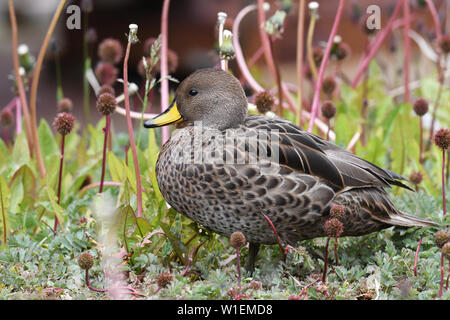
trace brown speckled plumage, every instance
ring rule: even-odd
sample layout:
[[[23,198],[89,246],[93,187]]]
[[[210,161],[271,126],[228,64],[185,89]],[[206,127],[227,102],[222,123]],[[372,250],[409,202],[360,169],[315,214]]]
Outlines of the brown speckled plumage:
[[[209,69],[192,74],[180,85],[175,98],[186,125],[174,132],[171,138],[162,148],[156,165],[159,188],[167,202],[179,212],[222,235],[229,236],[236,231],[242,232],[251,244],[276,244],[276,238],[263,213],[272,221],[282,241],[293,244],[300,240],[325,236],[324,223],[328,219],[331,206],[340,205],[346,209],[342,220],[344,232],[341,236],[356,236],[366,234],[392,226],[428,226],[434,223],[400,212],[395,207],[383,188],[393,185],[409,188],[400,182],[403,178],[395,173],[382,169],[312,134],[306,132],[284,119],[270,119],[263,116],[250,115],[233,126],[219,129],[213,124],[203,121],[203,126],[199,129],[190,122],[189,98],[182,95],[194,87],[201,92],[217,85],[209,95],[219,90],[222,77],[228,82],[238,81],[225,72]],[[270,156],[273,147],[279,149],[279,161],[255,163],[225,163],[226,154],[237,156],[250,147],[241,148],[228,144],[224,154],[207,163],[203,161],[194,161],[194,150],[201,148],[206,155],[221,148],[220,141],[225,141],[234,134],[238,141],[245,136],[256,134],[260,130],[264,130],[276,137],[274,144],[269,144],[267,151]],[[204,112],[214,112],[221,109],[225,118],[232,112],[233,105],[222,105],[219,99],[216,104],[203,107]],[[222,92],[220,96],[237,95],[242,99],[241,92]],[[201,139],[194,139],[194,130],[202,130]],[[206,74],[209,78],[203,84],[202,79]],[[194,120],[202,119],[197,113]],[[244,159],[248,160],[248,154],[243,154]],[[193,146],[191,151],[187,146]]]

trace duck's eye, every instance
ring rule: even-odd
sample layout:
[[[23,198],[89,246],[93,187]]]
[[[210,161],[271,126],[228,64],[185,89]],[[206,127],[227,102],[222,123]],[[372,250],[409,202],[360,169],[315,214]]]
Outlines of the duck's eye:
[[[198,91],[194,89],[192,89],[189,91],[189,94],[190,96],[194,96],[198,94]]]

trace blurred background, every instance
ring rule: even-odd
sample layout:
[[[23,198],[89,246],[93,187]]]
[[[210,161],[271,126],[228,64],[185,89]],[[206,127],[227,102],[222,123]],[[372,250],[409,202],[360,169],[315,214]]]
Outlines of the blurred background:
[[[169,48],[178,55],[178,66],[172,75],[179,80],[198,68],[217,66],[218,56],[215,50],[217,12],[222,11],[228,14],[227,26],[242,8],[257,1],[243,0],[191,0],[177,1],[173,0],[170,4],[169,19]],[[144,81],[137,71],[137,65],[144,54],[143,45],[147,38],[158,36],[160,32],[162,0],[93,0],[93,10],[88,17],[88,25],[95,30],[96,36],[90,47],[93,68],[99,60],[97,53],[98,44],[104,39],[110,37],[118,39],[125,48],[127,39],[128,25],[133,22],[139,25],[138,35],[141,42],[132,47],[129,66],[129,80],[141,86]],[[66,26],[66,21],[69,16],[64,9],[54,34],[54,46],[61,62],[62,83],[65,95],[74,101],[74,115],[81,121],[83,117],[83,55],[82,48],[83,30],[69,30]],[[348,0],[338,33],[351,49],[351,55],[342,62],[342,71],[351,79],[364,51],[368,36],[362,30],[360,19],[370,4],[378,4],[381,9],[381,29],[385,25],[396,2],[387,0],[367,1]],[[52,16],[59,0],[14,0],[19,31],[19,44],[26,43],[32,54],[37,56]],[[13,73],[11,50],[11,33],[7,0],[1,0],[0,6],[0,109],[14,97],[13,82],[8,76]],[[296,84],[295,65],[298,0],[293,0],[291,10],[286,19],[282,38],[276,41],[275,56],[279,60],[282,80]],[[38,93],[38,118],[43,117],[51,121],[56,115],[56,91],[55,52],[49,49],[42,70]],[[386,65],[392,64],[395,68],[386,68],[394,74],[402,72],[402,30],[398,28],[386,42],[382,51],[377,57],[377,61]],[[326,0],[320,1],[319,16],[314,35],[314,47],[327,40],[336,13],[338,1]],[[249,59],[260,46],[256,13],[252,12],[243,22],[240,29],[240,41],[246,58]],[[420,33],[429,43],[433,43],[434,37],[431,18],[422,0],[411,0],[412,20],[411,28]],[[420,61],[420,67],[414,69],[411,75],[412,80],[417,79],[424,70],[435,71],[434,65],[426,59],[418,60],[414,58],[420,54],[416,44],[412,41],[412,62]],[[435,4],[438,9],[443,27],[448,29],[450,23],[446,18],[450,9],[450,1],[436,0]],[[264,85],[271,85],[271,78],[265,67],[264,57],[257,62],[259,77]],[[271,11],[265,17],[272,15],[281,6],[281,0],[271,0]],[[92,92],[91,116],[95,119],[99,118],[95,108],[95,98]],[[239,72],[235,61],[231,61],[230,68],[239,77]],[[152,111],[156,112],[159,108],[158,96],[156,93]],[[116,83],[117,94],[121,94],[121,83]],[[309,21],[309,14],[307,9],[305,24],[305,31]],[[68,1],[67,6],[73,4],[80,5],[80,1]],[[402,83],[392,83],[392,88]],[[119,63],[119,70],[123,69]],[[118,77],[122,77],[121,70]]]

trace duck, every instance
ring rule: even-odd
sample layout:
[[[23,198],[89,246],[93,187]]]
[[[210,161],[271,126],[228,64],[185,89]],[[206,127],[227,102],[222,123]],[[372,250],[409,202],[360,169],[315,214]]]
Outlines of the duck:
[[[398,174],[381,168],[332,143],[304,130],[284,118],[248,115],[248,101],[240,82],[231,74],[220,69],[207,68],[195,71],[181,82],[176,90],[173,101],[165,111],[144,123],[145,128],[154,128],[173,124],[176,128],[169,139],[161,148],[155,168],[158,185],[163,198],[177,211],[216,233],[227,237],[238,231],[244,234],[249,243],[246,270],[253,272],[260,245],[272,245],[280,241],[286,244],[295,245],[300,241],[327,236],[323,225],[330,217],[330,209],[337,204],[345,210],[342,218],[343,232],[341,236],[361,236],[393,226],[406,227],[427,227],[437,225],[433,222],[403,212],[396,208],[385,189],[396,186],[414,191],[401,181],[405,178]]]

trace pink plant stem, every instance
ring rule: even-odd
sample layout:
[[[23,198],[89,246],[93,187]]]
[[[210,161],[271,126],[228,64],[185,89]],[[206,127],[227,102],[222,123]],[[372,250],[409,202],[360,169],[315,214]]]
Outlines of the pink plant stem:
[[[142,217],[142,200],[141,179],[139,166],[135,142],[134,137],[133,127],[130,114],[130,109],[128,89],[128,62],[130,51],[131,41],[128,42],[124,59],[123,72],[123,87],[125,100],[124,101],[125,106],[126,110],[126,115],[128,131],[132,152],[136,178],[137,207],[137,218]]]
[[[308,128],[308,132],[312,132],[314,125],[314,121],[318,114],[319,109],[319,105],[320,93],[325,72],[325,69],[327,64],[337,31],[342,14],[344,5],[346,0],[340,0],[337,11],[333,26],[330,34],[325,52],[319,69],[317,81],[315,85],[315,90],[312,104],[311,109],[311,116]]]
[[[339,265],[338,255],[337,253],[338,241],[338,237],[335,237],[335,243],[334,250],[336,262],[336,265]]]
[[[440,282],[439,297],[440,299],[442,296],[444,280],[444,256],[441,252],[441,266],[440,270],[441,276]]]
[[[363,60],[359,67],[358,67],[356,75],[351,85],[352,88],[355,88],[358,84],[364,72],[368,67],[370,62],[381,46],[386,38],[392,30],[393,24],[395,20],[398,15],[403,3],[402,1],[397,1],[397,3],[393,13],[389,20],[387,24],[382,30],[376,37],[375,42],[371,48],[369,53]]]
[[[276,81],[276,69],[270,46],[270,40],[265,30],[265,21],[264,4],[264,0],[257,0],[258,12],[258,28],[261,42],[264,49],[264,54],[266,62],[273,77]]]
[[[160,60],[161,78],[163,79],[161,82],[161,113],[169,106],[169,83],[167,78],[168,74],[168,17],[170,2],[170,0],[164,0],[161,19],[161,56]],[[162,133],[161,141],[163,145],[168,140],[170,135],[168,126],[161,127]]]
[[[240,259],[240,252],[239,248],[236,248],[236,260],[238,275],[238,285],[240,289],[241,287],[241,276]]]
[[[276,237],[277,242],[281,251],[283,255],[283,261],[285,261],[286,257],[286,252],[283,247],[280,240],[276,229],[269,217],[267,217],[263,212],[262,214],[266,220],[267,220],[271,227]]]
[[[443,156],[442,165],[442,185],[443,203],[443,214],[445,217],[446,213],[446,198],[445,179],[445,164],[446,162],[445,157],[446,151],[444,148],[442,151]]]
[[[103,191],[104,180],[106,163],[106,151],[107,147],[108,135],[110,127],[110,116],[105,116],[106,124],[105,123],[104,134],[104,143],[103,150],[102,165],[101,178],[100,182],[99,193],[102,193]]]
[[[415,255],[414,262],[414,276],[417,276],[417,267],[418,259],[420,248],[422,241],[422,236],[421,236],[419,241],[418,244]]]
[[[87,268],[85,271],[85,278],[86,286],[91,290],[97,292],[106,292],[109,290],[107,289],[98,289],[92,286],[89,281],[89,271]]]
[[[296,61],[297,65],[297,83],[298,87],[297,94],[297,102],[298,106],[296,112],[296,123],[299,127],[301,125],[302,103],[302,95],[303,91],[302,87],[303,79],[303,69],[304,41],[304,31],[305,9],[305,0],[300,0],[299,3],[298,24],[297,27],[297,57]],[[328,137],[328,131],[327,134]]]
[[[16,109],[15,107],[16,113],[16,134],[19,135],[22,131],[22,117],[21,102],[19,97],[16,97],[15,100],[16,101],[15,103]]]
[[[62,135],[61,144],[60,166],[59,171],[58,185],[57,198],[57,203],[60,204],[61,196],[61,189],[62,177],[63,167],[64,157],[65,139],[65,135]],[[58,223],[58,219],[56,215],[55,216],[54,227],[53,231],[56,232],[57,230]]]
[[[241,47],[239,41],[239,26],[243,18],[249,13],[257,9],[257,5],[249,5],[240,11],[236,17],[233,24],[233,36],[232,38],[233,46],[235,49],[235,57],[242,75],[245,79],[251,88],[257,92],[264,91],[264,88],[254,79],[249,70],[245,61]]]
[[[423,162],[423,122],[422,117],[419,118],[420,124],[420,143],[419,150],[420,148],[419,155],[419,163],[422,164]]]
[[[327,268],[328,262],[328,249],[330,238],[328,235],[325,248],[324,265],[324,269],[322,278],[322,282],[325,283],[326,283]]]
[[[404,96],[404,100],[406,103],[410,103],[409,79],[410,55],[410,39],[409,35],[410,23],[410,13],[409,0],[403,0],[403,4],[404,26],[403,30],[404,44],[404,85],[405,89]]]

